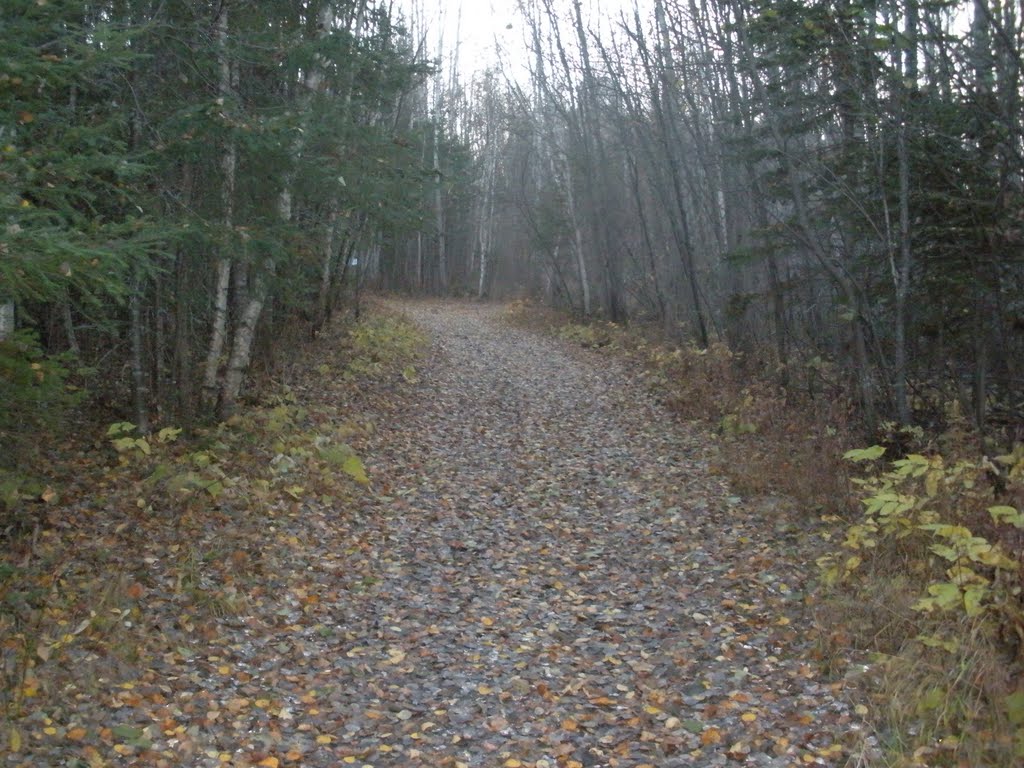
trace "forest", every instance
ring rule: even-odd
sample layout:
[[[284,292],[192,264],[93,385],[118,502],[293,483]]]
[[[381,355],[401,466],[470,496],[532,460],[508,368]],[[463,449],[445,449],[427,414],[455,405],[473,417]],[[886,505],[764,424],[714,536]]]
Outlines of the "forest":
[[[70,379],[91,397],[133,397],[132,419],[145,433],[151,422],[186,423],[199,414],[231,413],[253,361],[272,360],[279,330],[311,335],[359,288],[498,297],[533,296],[586,317],[658,323],[670,337],[705,348],[722,342],[776,371],[782,387],[851,387],[864,422],[941,425],[955,409],[983,432],[1020,425],[1022,337],[1022,19],[1014,2],[655,3],[589,19],[582,4],[538,0],[519,7],[524,49],[513,74],[497,66],[468,76],[417,20],[368,2],[249,4],[155,4],[15,3],[4,16],[3,232],[1,271],[5,429],[56,411]]]
[[[421,386],[417,348],[429,343],[389,314],[400,300],[512,306],[507,321],[627,362],[683,417],[709,421],[735,487],[791,494],[823,530],[815,557],[831,606],[852,605],[886,582],[903,608],[865,616],[860,638],[829,629],[822,651],[910,658],[918,676],[874,680],[876,692],[902,679],[909,704],[878,727],[909,733],[890,765],[1009,765],[1024,753],[1022,550],[1024,467],[1024,11],[1012,0],[512,0],[496,11],[509,22],[486,65],[468,64],[460,41],[437,19],[462,11],[378,0],[6,0],[0,20],[0,514],[0,627],[7,689],[24,688],[36,642],[26,627],[47,614],[18,587],[43,526],[33,510],[57,497],[48,469],[65,443],[113,440],[117,470],[166,481],[151,452],[178,439],[206,441],[235,424],[267,424],[250,415],[297,366],[327,375],[346,364],[318,357],[344,333],[348,383],[390,372],[398,384],[350,396],[388,409],[400,389]],[[276,455],[315,456],[361,487],[370,482],[356,454],[331,450],[321,435]],[[211,505],[230,482],[203,463],[182,482]],[[298,423],[291,393],[274,406]],[[3,724],[15,723],[16,698],[6,697]],[[372,430],[359,425],[351,442],[373,444]],[[566,753],[551,766],[582,765]],[[923,678],[924,658],[941,672]]]

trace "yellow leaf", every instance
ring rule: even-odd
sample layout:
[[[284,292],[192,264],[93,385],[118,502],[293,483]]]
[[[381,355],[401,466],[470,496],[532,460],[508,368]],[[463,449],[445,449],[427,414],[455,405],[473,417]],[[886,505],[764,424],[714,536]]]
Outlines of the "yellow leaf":
[[[484,626],[489,627],[493,626],[495,622],[493,618],[487,617],[482,617],[480,621]]]
[[[522,768],[523,763],[517,759],[513,758],[510,758],[504,762],[503,765],[506,768]]]
[[[741,715],[741,720],[748,723],[753,722],[757,720],[757,714],[753,712],[746,712]]]
[[[316,737],[316,743],[323,745],[329,744],[333,742],[333,737],[329,735],[325,734],[321,734]]]
[[[221,665],[217,667],[217,671],[221,674],[225,675],[230,674],[231,668],[227,665]]]
[[[12,753],[20,751],[22,743],[21,735],[18,730],[12,727],[10,730],[9,739],[9,746]]]
[[[266,768],[279,768],[279,762],[278,758],[272,756],[263,759],[256,765]]]

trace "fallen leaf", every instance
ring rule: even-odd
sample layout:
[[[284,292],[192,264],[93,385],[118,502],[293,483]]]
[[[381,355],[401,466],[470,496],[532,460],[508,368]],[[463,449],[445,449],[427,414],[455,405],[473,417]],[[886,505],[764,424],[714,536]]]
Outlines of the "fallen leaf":
[[[700,738],[702,745],[707,746],[721,743],[724,738],[720,730],[715,727],[706,728],[701,734]]]

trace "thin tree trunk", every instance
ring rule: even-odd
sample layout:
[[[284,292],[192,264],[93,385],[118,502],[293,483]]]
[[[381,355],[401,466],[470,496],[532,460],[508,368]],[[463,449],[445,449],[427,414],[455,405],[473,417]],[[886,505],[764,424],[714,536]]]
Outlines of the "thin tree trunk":
[[[632,154],[628,154],[627,161],[631,180],[631,184],[645,250],[648,258],[648,264],[654,289],[659,322],[665,325],[667,322],[668,314],[659,276],[659,271],[654,247],[652,241],[647,216],[644,210],[639,173],[635,159]]]
[[[337,255],[335,246],[337,223],[339,216],[336,205],[332,204],[324,234],[321,275],[317,305],[317,312],[312,331],[314,336],[320,332],[327,321],[328,315],[330,292]]]
[[[492,135],[488,137],[487,168],[485,172],[485,192],[481,207],[479,232],[480,252],[479,275],[477,294],[477,299],[484,299],[487,293],[489,277],[489,270],[493,240],[498,149],[495,137]]]
[[[216,265],[216,276],[214,292],[214,309],[209,346],[207,351],[203,381],[203,399],[208,408],[214,404],[218,393],[218,378],[228,334],[229,304],[232,270],[232,263],[226,246],[222,243]],[[234,224],[234,201],[237,158],[237,147],[233,136],[227,135],[221,161],[222,180],[221,185],[222,223],[225,239],[230,239]],[[223,0],[216,23],[218,45],[219,79],[218,87],[222,108],[226,109],[231,94],[232,70],[230,58],[227,50],[229,29],[228,2]]]
[[[435,177],[434,194],[434,205],[438,266],[438,280],[441,293],[447,293],[449,280],[448,269],[447,249],[442,191],[443,191],[443,177],[439,163],[440,121],[441,117],[439,105],[436,110],[433,128],[433,170]]]
[[[575,197],[573,190],[573,180],[567,159],[564,164],[565,168],[565,184],[570,223],[573,233],[573,249],[576,260],[578,276],[582,287],[583,307],[584,317],[590,317],[592,310],[591,295],[582,233],[578,218]]]
[[[177,412],[179,424],[187,428],[191,423],[193,414],[193,391],[191,339],[191,329],[192,321],[190,307],[186,299],[189,287],[188,278],[187,257],[180,247],[176,257],[175,274],[174,348],[172,375],[177,399]]]
[[[71,298],[65,290],[62,310],[64,327],[69,351],[76,357],[81,357],[81,349],[77,338],[77,334],[75,329]]]
[[[267,295],[266,277],[258,271],[252,285],[249,298],[240,314],[236,330],[233,335],[231,353],[227,363],[219,405],[219,415],[221,419],[226,419],[234,413],[243,382],[250,363],[253,345],[259,320]]]
[[[167,357],[165,325],[166,313],[164,305],[164,298],[160,280],[153,280],[153,322],[152,379],[154,386],[154,399],[157,412],[157,421],[160,422],[166,405],[166,363]]]
[[[149,433],[150,427],[148,414],[149,398],[149,388],[145,370],[144,360],[142,319],[141,304],[142,282],[137,273],[132,279],[129,303],[130,333],[130,365],[132,380],[134,418],[138,432],[144,435]]]
[[[5,341],[13,335],[15,328],[15,303],[10,300],[0,301],[0,342]]]
[[[899,67],[902,81],[896,88],[897,110],[897,151],[899,198],[899,262],[895,277],[894,376],[893,384],[897,415],[901,423],[907,424],[912,420],[907,391],[908,364],[907,349],[908,300],[913,259],[910,208],[910,162],[908,144],[908,122],[911,116],[906,103],[910,91],[916,90],[918,73],[916,44],[918,29],[917,0],[908,0],[905,4],[905,27],[904,36],[909,44],[903,58],[905,64],[899,64],[900,58],[897,53],[896,62]]]
[[[587,33],[583,24],[580,0],[573,0],[574,23],[583,69],[582,95],[578,103],[582,118],[578,133],[582,142],[585,158],[597,164],[596,171],[591,162],[584,164],[585,193],[589,201],[591,225],[595,242],[601,242],[601,263],[604,268],[605,305],[611,322],[619,322],[625,319],[621,296],[621,270],[611,231],[612,208],[604,198],[614,186],[607,175],[609,161],[599,122],[599,104],[596,92],[597,84],[591,63]]]

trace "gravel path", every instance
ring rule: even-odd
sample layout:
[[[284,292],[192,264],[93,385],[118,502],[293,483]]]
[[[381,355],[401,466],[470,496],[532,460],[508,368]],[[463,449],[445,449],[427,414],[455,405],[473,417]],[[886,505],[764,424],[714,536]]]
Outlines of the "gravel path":
[[[414,386],[409,373],[367,381],[358,406],[346,399],[344,333],[324,341],[293,387],[294,400],[249,414],[281,439],[278,447],[247,452],[244,428],[233,438],[228,488],[217,501],[161,495],[151,481],[140,481],[110,501],[96,482],[125,474],[96,459],[77,514],[61,512],[30,554],[49,565],[38,570],[59,627],[34,640],[32,674],[17,684],[19,718],[7,725],[5,766],[163,766],[301,768],[413,766],[527,768],[858,765],[862,728],[843,703],[841,687],[822,680],[805,634],[802,590],[811,570],[798,524],[735,495],[708,468],[715,441],[698,429],[679,424],[610,358],[507,326],[496,308],[464,303],[410,303],[399,307],[432,335],[434,344]],[[337,500],[325,475],[304,475],[308,490],[291,480],[288,469],[337,431],[355,429],[372,485]],[[367,403],[374,404],[378,430],[353,428]],[[13,660],[13,640],[0,648]]]
[[[852,720],[801,653],[801,564],[786,557],[788,526],[745,514],[740,501],[708,469],[708,435],[678,424],[617,366],[604,359],[501,323],[496,308],[467,305],[412,304],[403,309],[435,338],[434,356],[415,410],[400,429],[384,433],[381,448],[390,489],[366,524],[380,542],[356,567],[375,562],[373,587],[351,603],[344,621],[352,641],[336,672],[365,691],[342,730],[352,745],[366,749],[372,765],[568,766],[721,765],[735,760],[758,766],[833,764],[845,758],[841,740]]]

